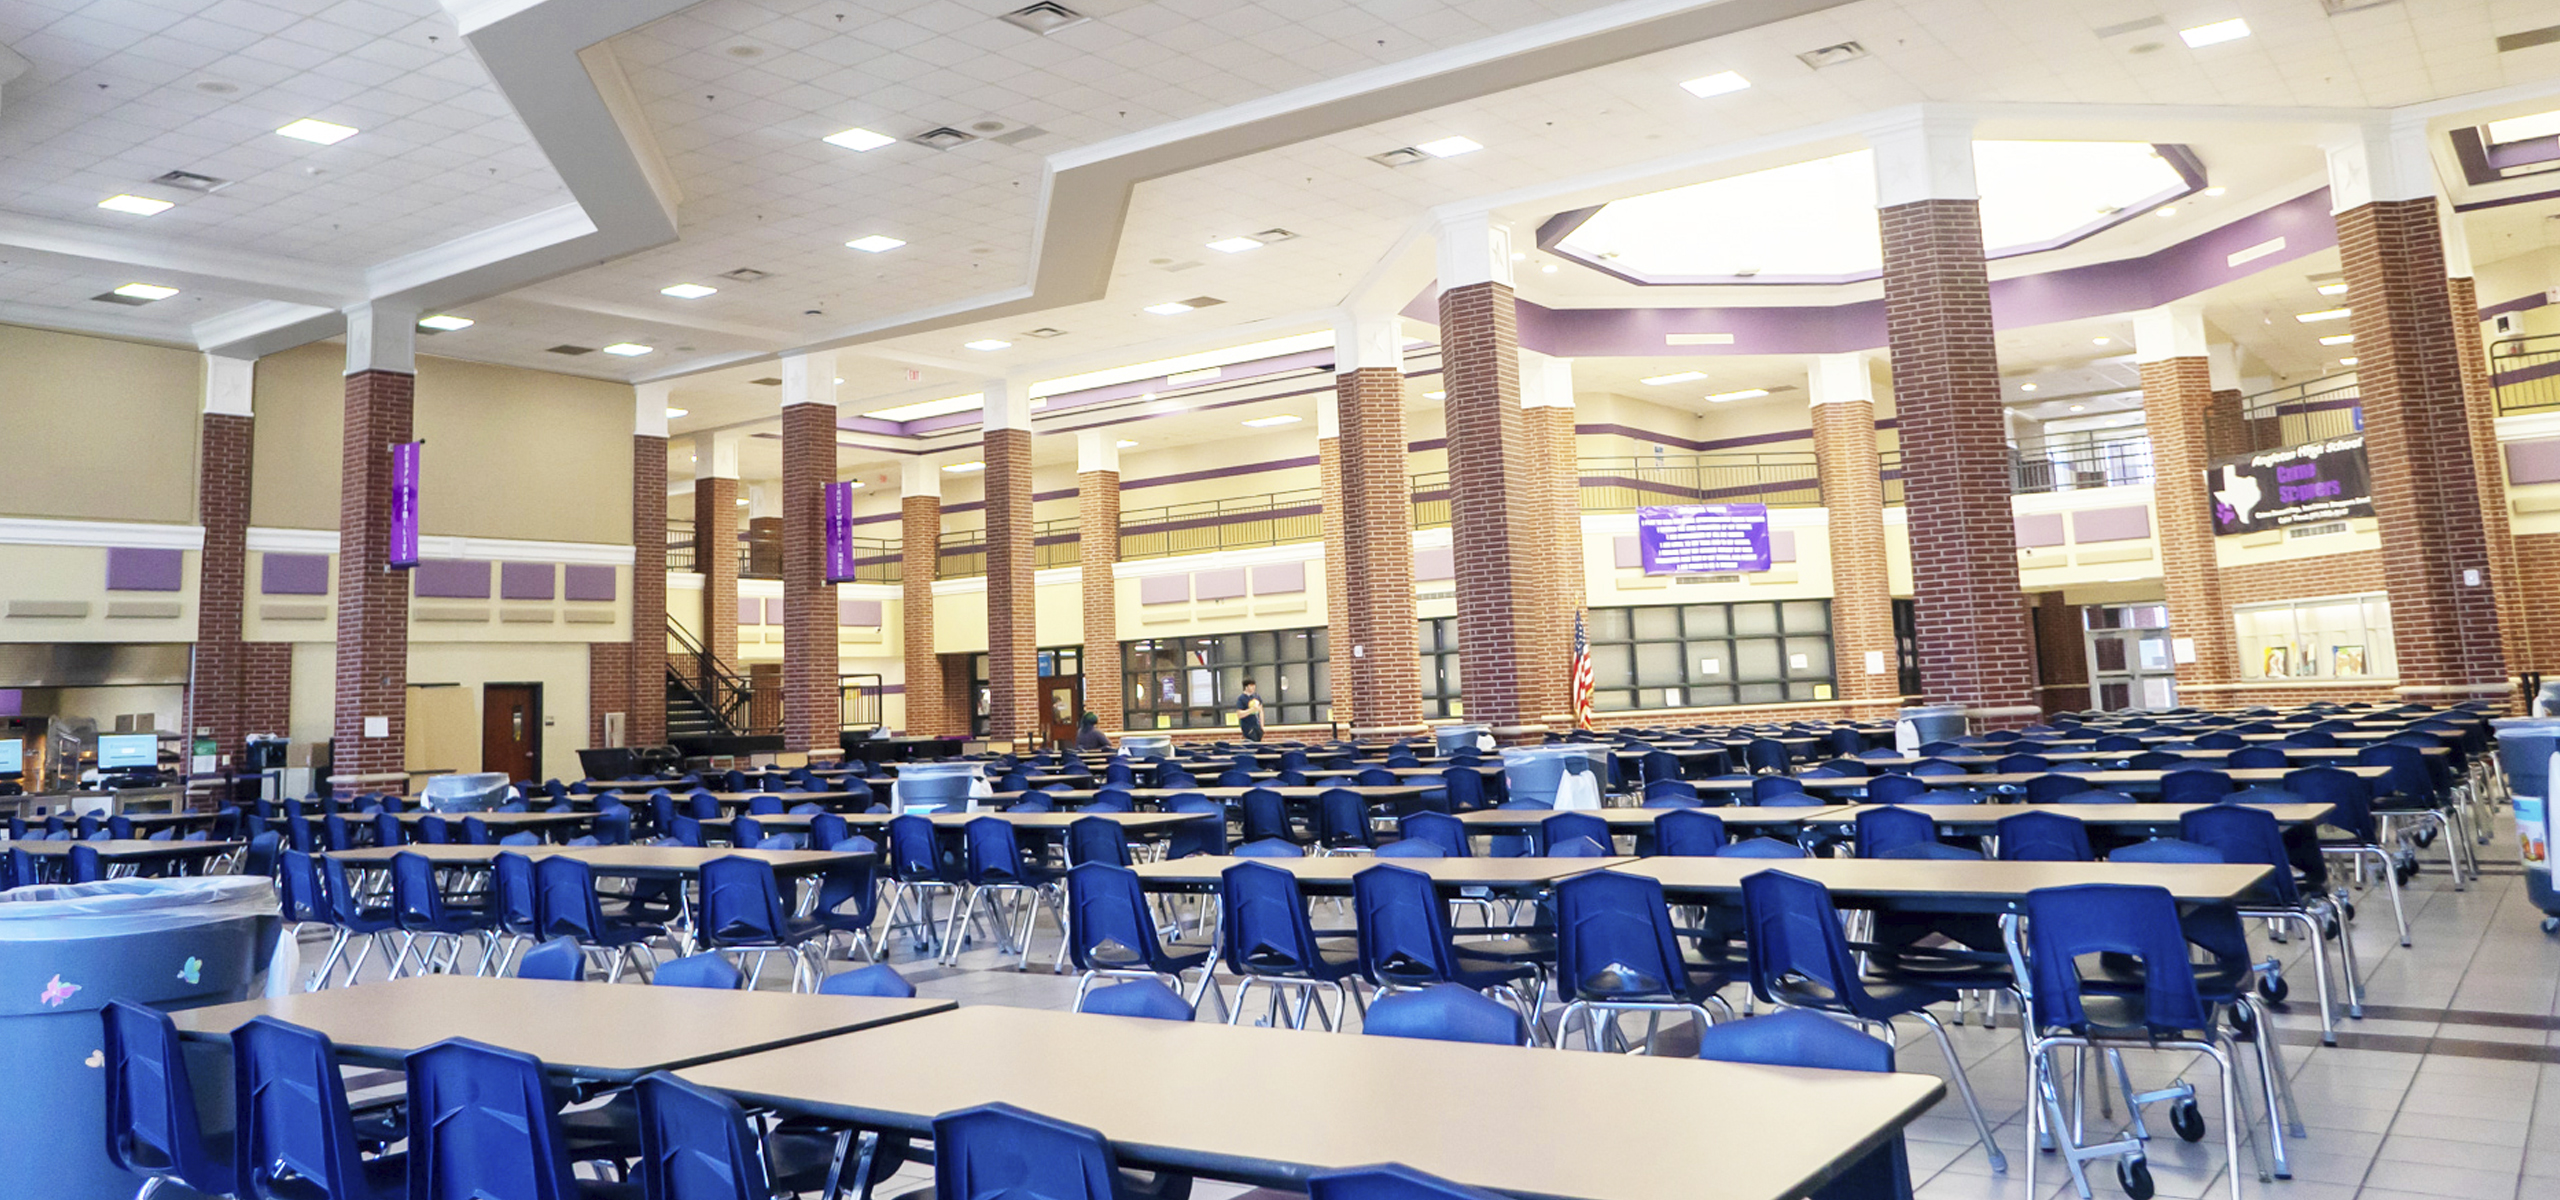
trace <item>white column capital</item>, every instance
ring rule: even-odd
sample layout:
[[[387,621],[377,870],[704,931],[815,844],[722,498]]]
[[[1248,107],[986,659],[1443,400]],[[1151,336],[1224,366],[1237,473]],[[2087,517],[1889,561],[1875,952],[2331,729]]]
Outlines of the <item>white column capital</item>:
[[[253,416],[255,360],[205,354],[204,359],[204,385],[201,412],[209,414]]]
[[[2133,315],[2136,363],[2154,363],[2178,358],[2207,357],[2208,349],[2201,303],[2178,303],[2137,311]]]
[[[1078,473],[1107,472],[1117,474],[1120,468],[1117,432],[1106,428],[1077,431]]]
[[[783,382],[781,404],[785,408],[802,404],[821,404],[832,407],[836,404],[836,356],[834,351],[818,351],[802,354],[785,354],[781,360]]]
[[[1522,408],[1574,408],[1573,359],[1556,357],[1523,349],[1519,354],[1519,372]]]
[[[668,436],[668,410],[671,403],[672,381],[635,383],[634,422],[635,436],[664,438]]]
[[[1340,394],[1338,389],[1328,389],[1319,393],[1317,397],[1317,436],[1319,441],[1340,438]]]
[[[1401,371],[1403,366],[1403,329],[1401,316],[1394,313],[1367,315],[1344,312],[1335,317],[1336,373],[1349,373],[1358,369],[1385,368]]]
[[[1031,427],[1030,404],[1027,385],[1024,381],[1007,379],[990,382],[981,392],[983,409],[982,428],[988,431],[1015,429],[1028,431]]]
[[[1972,144],[1974,125],[1973,117],[1922,104],[1887,112],[1866,130],[1874,161],[1878,207],[1888,207],[1930,199],[1978,200]]]
[[[2449,278],[2472,278],[2475,272],[2465,224],[2461,215],[2447,202],[2439,201],[2439,221],[2446,262],[2446,273]]]
[[[346,324],[346,375],[375,370],[415,375],[415,324],[419,314],[417,309],[366,302],[344,309]]]
[[[2208,365],[2210,389],[2217,392],[2239,390],[2243,387],[2238,362],[2238,348],[2231,344],[2216,344],[2208,346],[2206,354]]]
[[[927,456],[917,455],[905,459],[901,464],[901,497],[927,496],[939,499],[941,495],[941,472],[937,463]]]
[[[1809,407],[1838,403],[1864,402],[1872,404],[1874,400],[1874,383],[1870,356],[1862,351],[1819,355],[1814,358],[1808,370]]]
[[[1436,232],[1438,286],[1441,292],[1487,282],[1511,286],[1515,283],[1511,261],[1512,231],[1509,224],[1495,220],[1489,212],[1471,212],[1440,216]]]
[[[698,433],[692,436],[696,457],[694,475],[697,480],[712,478],[736,480],[739,476],[739,453],[742,439],[736,431]]]
[[[2438,194],[2435,170],[2423,121],[2370,121],[2323,145],[2328,165],[2332,213],[2341,213],[2373,202],[2429,198]]]
[[[744,488],[748,512],[749,519],[776,518],[783,516],[781,500],[782,487],[778,480],[770,483],[748,485]]]

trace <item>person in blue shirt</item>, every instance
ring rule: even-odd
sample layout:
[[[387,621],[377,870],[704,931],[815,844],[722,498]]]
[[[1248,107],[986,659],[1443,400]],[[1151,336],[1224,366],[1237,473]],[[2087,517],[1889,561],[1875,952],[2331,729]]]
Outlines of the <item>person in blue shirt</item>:
[[[1258,694],[1256,682],[1250,678],[1243,680],[1237,706],[1240,715],[1239,728],[1244,740],[1259,743],[1264,738],[1263,721],[1263,706]]]

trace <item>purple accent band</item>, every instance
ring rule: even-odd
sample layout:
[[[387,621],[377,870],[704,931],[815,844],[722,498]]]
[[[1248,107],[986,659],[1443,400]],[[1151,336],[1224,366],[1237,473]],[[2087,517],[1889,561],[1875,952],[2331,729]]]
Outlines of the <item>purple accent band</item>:
[[[107,553],[106,572],[106,589],[112,591],[172,592],[183,590],[184,550],[149,548],[110,548]]]
[[[490,593],[491,564],[485,561],[423,560],[415,567],[413,593],[417,597],[467,599],[489,599]]]
[[[1321,456],[1304,456],[1259,463],[1183,472],[1137,480],[1124,480],[1120,487],[1123,492],[1151,487],[1232,477],[1249,474],[1303,467],[1319,466]]]
[[[2078,511],[2072,515],[2073,542],[2090,543],[2147,539],[2152,536],[2150,509],[2144,504]]]
[[[2492,377],[2493,385],[2500,387],[2509,386],[2560,375],[2560,362],[2550,362],[2499,373]]]
[[[614,601],[618,595],[618,584],[615,568],[610,566],[570,564],[564,567],[564,598],[570,601]]]
[[[328,594],[330,557],[326,555],[309,555],[268,552],[263,555],[261,569],[261,593],[268,595],[324,595]]]
[[[1621,488],[1676,500],[1701,502],[1742,501],[1763,494],[1819,488],[1818,475],[1787,479],[1774,479],[1761,483],[1704,489],[1616,475],[1584,475],[1579,478],[1583,487],[1601,486]]]
[[[501,564],[499,574],[500,598],[504,600],[549,601],[555,598],[556,565],[547,563],[519,563],[509,562]]]
[[[2560,437],[2506,443],[2504,451],[2511,484],[2523,485],[2560,481]]]
[[[1202,601],[1241,598],[1247,595],[1247,573],[1242,567],[1195,572],[1192,577],[1193,597]]]
[[[1306,591],[1305,563],[1297,562],[1260,565],[1252,568],[1251,577],[1252,590],[1255,595],[1278,595],[1302,593]]]

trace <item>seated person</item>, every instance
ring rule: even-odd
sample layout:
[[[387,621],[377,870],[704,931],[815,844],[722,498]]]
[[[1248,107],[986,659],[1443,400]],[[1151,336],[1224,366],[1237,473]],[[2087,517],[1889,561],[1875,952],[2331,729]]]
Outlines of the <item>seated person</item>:
[[[1076,749],[1080,751],[1109,751],[1113,749],[1112,741],[1099,729],[1098,715],[1088,712],[1082,716],[1076,742]]]

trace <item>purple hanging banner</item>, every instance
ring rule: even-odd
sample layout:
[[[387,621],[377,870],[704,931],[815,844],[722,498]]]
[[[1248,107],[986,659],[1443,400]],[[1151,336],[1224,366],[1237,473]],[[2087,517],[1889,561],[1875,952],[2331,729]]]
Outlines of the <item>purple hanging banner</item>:
[[[390,488],[390,522],[388,531],[387,562],[391,568],[415,568],[420,562],[419,496],[422,441],[396,444],[391,447],[392,469]]]
[[[855,561],[853,547],[853,492],[857,485],[854,481],[829,482],[824,488],[824,525],[826,581],[830,583],[852,582],[855,577]]]

